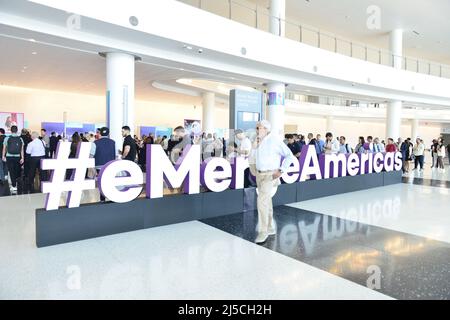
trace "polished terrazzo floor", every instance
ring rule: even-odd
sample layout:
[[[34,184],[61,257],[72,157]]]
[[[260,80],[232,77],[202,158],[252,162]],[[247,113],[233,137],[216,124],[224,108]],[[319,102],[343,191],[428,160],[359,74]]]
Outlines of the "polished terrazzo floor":
[[[167,299],[433,299],[450,299],[449,252],[450,234],[449,189],[442,185],[429,186],[423,181],[432,177],[419,177],[407,183],[307,201],[276,208],[278,234],[262,246],[254,244],[255,213],[251,212],[220,218],[225,220],[184,223],[38,249],[35,247],[34,210],[42,206],[44,198],[42,194],[0,197],[0,299]],[[93,202],[98,196],[95,192],[84,194],[83,202]],[[379,288],[372,276],[379,271]],[[441,173],[437,180],[445,181],[445,173]]]
[[[374,226],[355,221],[348,220],[287,206],[275,207],[274,216],[277,226],[277,235],[269,238],[262,246],[364,286],[368,285],[369,276],[375,269],[380,275],[380,285],[378,291],[398,299],[450,299],[450,243],[443,242]],[[209,219],[202,221],[208,224],[242,238],[251,241],[255,240],[256,232],[257,212],[252,211],[247,213]]]

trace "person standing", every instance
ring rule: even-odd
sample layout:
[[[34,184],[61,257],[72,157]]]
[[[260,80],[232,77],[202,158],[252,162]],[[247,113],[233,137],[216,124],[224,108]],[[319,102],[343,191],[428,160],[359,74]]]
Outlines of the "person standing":
[[[375,153],[380,152],[384,152],[386,151],[384,146],[380,141],[378,137],[377,136],[374,140],[373,147]]]
[[[214,149],[214,156],[217,157],[222,157],[223,155],[223,148],[222,139],[217,136],[217,134],[214,134],[213,137],[214,143],[213,141]]]
[[[352,153],[352,150],[350,146],[346,142],[346,138],[343,136],[342,135],[339,139],[339,153],[342,154],[348,154]]]
[[[31,134],[32,140],[26,147],[26,152],[29,156],[28,182],[28,186],[30,193],[35,193],[36,191],[34,188],[35,183],[34,183],[36,172],[38,169],[40,179],[40,183],[46,180],[45,173],[40,166],[41,159],[45,159],[46,152],[44,143],[41,139],[40,141],[38,132],[34,132]]]
[[[167,155],[168,143],[168,139],[166,135],[164,135],[161,142],[161,147],[162,145],[163,149]]]
[[[372,136],[368,136],[367,138],[367,142],[366,143],[365,148],[369,153],[373,153],[374,151],[373,138]]]
[[[58,139],[55,132],[52,132],[50,137],[49,140],[49,154],[50,158],[53,158],[56,152],[57,147],[58,143]]]
[[[6,179],[7,171],[6,164],[3,160],[3,145],[5,137],[5,132],[4,128],[0,128],[0,145],[2,152],[2,156],[0,160],[0,184],[3,184]]]
[[[321,154],[325,151],[324,150],[325,141],[321,139],[321,135],[319,134],[317,134],[316,137],[316,139],[318,147],[317,154]]]
[[[403,142],[401,143],[400,147],[400,151],[402,154],[402,163],[403,161],[402,169],[403,173],[407,173],[409,172],[409,168],[410,148],[410,138],[408,138]]]
[[[280,184],[279,178],[289,167],[296,159],[290,150],[276,134],[271,134],[271,124],[266,119],[258,122],[256,126],[257,136],[257,143],[254,155],[255,170],[258,193],[257,203],[258,215],[258,234],[255,240],[256,243],[264,243],[267,239],[269,235],[275,235],[276,231],[273,219],[272,189]],[[284,159],[281,166],[280,165],[282,156]]]
[[[28,145],[32,140],[30,133],[27,129],[26,130],[25,128],[21,130],[21,134],[20,136],[24,144],[23,149],[24,147],[24,151],[26,151]],[[28,179],[29,167],[30,159],[30,155],[25,152],[24,157],[23,171],[24,177],[27,177]]]
[[[249,138],[245,135],[244,131],[240,129],[236,129],[235,132],[235,136],[238,142],[238,148],[236,152],[238,156],[248,157],[250,154],[252,148],[252,144]]]
[[[288,134],[286,135],[287,141],[287,146],[293,154],[294,156],[298,158],[300,156],[301,150],[299,144],[295,142],[294,135],[290,134]]]
[[[24,143],[22,139],[18,134],[18,128],[14,124],[11,128],[11,135],[4,139],[3,148],[2,158],[7,164],[7,165],[11,180],[11,191],[15,193],[17,190],[17,180],[21,174],[21,167],[24,162]]]
[[[415,160],[415,165],[414,169],[415,171],[418,167],[419,164],[420,166],[420,171],[423,171],[424,157],[424,155],[425,147],[420,138],[417,138],[416,140],[416,144],[413,149],[413,152]]]
[[[81,142],[81,138],[79,133],[78,132],[74,132],[71,138],[71,142],[69,158],[72,159],[77,157],[77,153]],[[72,180],[73,178],[74,169],[67,169],[65,179],[68,180]]]
[[[438,141],[435,139],[432,140],[432,146],[431,144],[430,150],[432,157],[432,163],[431,168],[436,168],[437,166],[437,153]]]
[[[41,138],[43,142],[44,140],[45,145],[46,155],[47,159],[50,155],[50,140],[47,134],[46,129],[42,128],[41,131]]]
[[[437,151],[437,159],[438,169],[445,170],[444,165],[444,160],[446,153],[446,149],[444,143],[442,139],[440,139],[438,144]]]
[[[331,132],[327,132],[325,137],[326,137],[325,145],[324,145],[323,149],[325,154],[337,154],[339,151],[340,150],[339,143],[336,139],[333,139],[333,135]]]
[[[318,142],[316,138],[315,139],[312,133],[309,133],[307,137],[308,139],[308,145],[314,145],[315,147],[317,156],[319,156],[321,152],[321,150]],[[320,138],[320,135],[316,135],[319,136]]]
[[[116,148],[115,141],[109,138],[109,128],[105,127],[101,127],[99,131],[100,138],[96,140],[92,143],[93,145],[91,152],[95,160],[95,168],[98,175],[102,167],[107,163],[116,159]],[[106,200],[102,193],[100,193],[100,201],[103,202]]]
[[[388,143],[386,147],[386,152],[395,152],[397,151],[397,147],[395,143],[394,142],[393,138],[388,138]]]
[[[122,136],[124,137],[123,146],[121,153],[122,159],[124,160],[128,160],[134,162],[135,162],[137,153],[137,146],[134,139],[133,138],[130,133],[131,130],[129,126],[123,126],[122,129]]]
[[[299,134],[298,133],[297,138],[296,140],[294,136],[294,138],[295,142],[299,145],[300,151],[302,150],[306,143],[305,142],[305,137],[303,135]]]
[[[208,133],[207,136],[206,140],[203,140],[201,144],[202,152],[202,160],[204,161],[208,159],[209,158],[213,157],[214,153],[214,142],[213,137],[211,133]]]
[[[355,147],[355,153],[361,154],[366,152],[366,150],[364,146],[366,145],[365,140],[363,136],[360,136],[358,140],[358,143]]]

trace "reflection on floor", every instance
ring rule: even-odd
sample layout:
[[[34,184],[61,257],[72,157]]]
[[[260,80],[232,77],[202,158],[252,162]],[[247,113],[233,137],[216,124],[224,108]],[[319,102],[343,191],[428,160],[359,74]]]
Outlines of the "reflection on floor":
[[[274,215],[277,226],[277,236],[271,237],[262,245],[267,248],[362,285],[375,288],[380,292],[398,299],[450,299],[450,244],[352,221],[291,207],[282,206],[275,208]],[[207,219],[202,222],[252,242],[255,238],[257,213],[252,211],[243,214]],[[377,279],[378,274],[382,277]]]
[[[349,220],[433,239],[450,243],[450,216],[449,212],[450,202],[450,189],[406,184],[399,184],[389,186],[339,195],[296,203],[289,206]]]
[[[414,184],[416,185],[427,186],[445,188],[450,188],[450,180],[441,180],[433,179],[421,178],[404,176],[403,179],[402,177],[404,183]]]
[[[426,164],[423,171],[417,170],[413,170],[413,166],[411,166],[411,170],[407,173],[404,174],[404,177],[410,178],[410,180],[414,179],[426,179],[442,181],[450,181],[450,166],[446,165],[445,164],[445,169],[443,170],[436,168],[430,168],[430,164]]]

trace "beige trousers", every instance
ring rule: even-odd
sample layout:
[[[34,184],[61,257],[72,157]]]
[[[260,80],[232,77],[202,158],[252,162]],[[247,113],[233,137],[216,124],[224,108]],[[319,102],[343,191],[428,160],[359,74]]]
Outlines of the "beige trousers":
[[[269,229],[274,228],[273,221],[273,214],[272,193],[272,189],[277,187],[280,183],[279,179],[273,180],[272,172],[266,172],[262,173],[256,172],[256,180],[258,191],[257,205],[258,213],[258,233],[267,233]]]

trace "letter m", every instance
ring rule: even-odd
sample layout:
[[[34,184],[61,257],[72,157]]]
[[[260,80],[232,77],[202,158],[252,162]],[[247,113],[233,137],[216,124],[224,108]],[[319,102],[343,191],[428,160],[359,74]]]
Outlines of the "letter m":
[[[184,148],[182,155],[178,160],[174,166],[165,153],[161,145],[148,145],[146,152],[146,194],[147,198],[158,198],[163,197],[164,181],[171,187],[176,188],[183,186],[185,193],[194,194],[200,192],[200,145],[189,145]]]
[[[345,154],[328,154],[323,157],[325,158],[320,160],[324,161],[323,171],[324,170],[323,174],[324,178],[325,179],[346,176],[347,168],[347,158]]]

